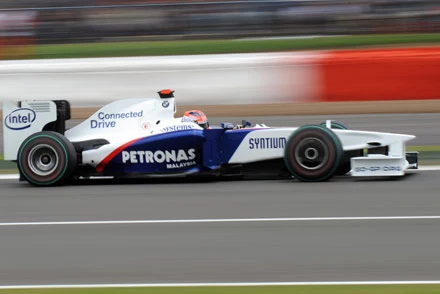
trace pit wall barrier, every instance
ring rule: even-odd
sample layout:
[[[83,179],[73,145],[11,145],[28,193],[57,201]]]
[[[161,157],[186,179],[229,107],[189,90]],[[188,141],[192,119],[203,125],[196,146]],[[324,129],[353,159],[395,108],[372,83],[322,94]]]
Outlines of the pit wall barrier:
[[[317,101],[329,102],[340,101],[379,101],[402,100],[417,100],[440,99],[440,47],[424,48],[379,49],[369,50],[346,50],[325,52],[318,62],[318,73],[321,78],[319,82],[320,88]]]
[[[65,99],[71,102],[74,118],[86,118],[99,107],[114,100],[128,98],[155,97],[160,89],[174,88],[178,106],[178,114],[189,107],[201,107],[211,116],[322,114],[401,113],[440,112],[440,46],[427,48],[347,50],[273,53],[151,57],[105,58],[5,61],[0,61],[0,102],[7,100],[42,99]]]

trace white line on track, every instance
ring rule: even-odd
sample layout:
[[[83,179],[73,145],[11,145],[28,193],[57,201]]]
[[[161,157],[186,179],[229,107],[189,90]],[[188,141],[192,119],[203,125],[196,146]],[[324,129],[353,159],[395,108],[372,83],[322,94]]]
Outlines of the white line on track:
[[[429,216],[377,216],[355,217],[308,217],[286,218],[242,218],[220,219],[173,219],[151,220],[118,220],[96,221],[72,221],[30,222],[4,222],[0,223],[0,227],[3,226],[41,226],[64,225],[101,225],[134,224],[155,224],[196,223],[219,223],[242,222],[284,222],[307,221],[360,221],[377,220],[381,221],[394,220],[424,220],[431,219],[438,220],[440,219],[440,215],[433,215]]]
[[[17,174],[3,174],[1,175],[0,176],[0,180],[8,180],[19,179],[19,175]]]
[[[427,165],[425,166],[419,166],[418,170],[425,171],[436,171],[440,170],[440,165]],[[416,171],[415,169],[414,171]]]
[[[427,171],[440,171],[440,165],[427,165],[425,166],[418,166],[420,167],[416,170],[408,170],[408,172]],[[3,174],[1,175],[0,176],[0,180],[8,180],[19,179],[19,175],[17,174]],[[97,179],[102,177],[92,177]]]
[[[0,285],[0,289],[39,289],[62,288],[123,288],[146,287],[233,287],[256,286],[316,286],[323,285],[321,286],[344,285],[415,285],[436,284],[440,284],[440,280],[422,280],[420,281],[339,281],[317,282],[249,282],[227,283],[156,283],[122,284],[75,284],[65,285],[61,284],[57,285],[56,284],[50,285]]]

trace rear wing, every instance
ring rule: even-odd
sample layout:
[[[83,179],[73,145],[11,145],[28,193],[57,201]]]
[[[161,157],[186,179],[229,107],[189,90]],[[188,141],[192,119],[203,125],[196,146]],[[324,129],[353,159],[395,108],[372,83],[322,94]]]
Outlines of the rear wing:
[[[53,131],[64,134],[65,130],[65,121],[71,118],[70,103],[65,100],[27,100],[15,102],[3,102],[3,136],[4,160],[16,160],[18,151],[23,141],[32,134],[42,131]]]

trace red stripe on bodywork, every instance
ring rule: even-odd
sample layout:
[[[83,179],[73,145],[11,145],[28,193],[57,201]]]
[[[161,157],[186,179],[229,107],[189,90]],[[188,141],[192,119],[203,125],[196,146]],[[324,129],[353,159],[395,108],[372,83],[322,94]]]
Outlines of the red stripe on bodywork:
[[[101,172],[102,172],[106,165],[117,155],[124,149],[143,138],[139,138],[128,142],[114,150],[101,161],[96,167],[96,171],[100,173]]]

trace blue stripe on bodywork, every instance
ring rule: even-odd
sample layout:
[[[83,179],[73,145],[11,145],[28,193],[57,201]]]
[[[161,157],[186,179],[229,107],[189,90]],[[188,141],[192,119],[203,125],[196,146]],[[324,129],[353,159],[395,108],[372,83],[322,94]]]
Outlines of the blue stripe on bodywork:
[[[233,155],[236,151],[247,135],[256,129],[239,129],[237,130],[227,130],[219,140],[219,151],[220,149],[219,155],[221,163],[228,163]]]
[[[151,174],[155,173],[160,174],[170,174],[197,171],[202,167],[202,146],[205,138],[202,130],[182,130],[168,133],[150,136],[142,138],[122,150],[105,166],[104,174],[125,174],[132,173]],[[155,161],[145,162],[143,155],[136,152],[150,152],[163,151],[159,153],[168,151],[177,154],[179,150],[183,150],[187,156],[190,149],[195,149],[195,158],[191,160],[171,160],[160,162]],[[123,151],[130,153],[133,157],[128,160],[123,161]],[[191,163],[188,165],[178,166],[185,163]],[[142,155],[142,162],[140,161]]]
[[[249,129],[227,130],[220,128],[214,128],[206,130],[185,130],[155,135],[142,138],[121,150],[107,165],[102,174],[127,174],[131,173],[150,174],[171,174],[193,172],[217,169],[220,165],[228,163],[246,136],[257,129]],[[166,162],[140,162],[138,151],[143,152],[169,151],[167,152],[182,150],[186,152],[191,149],[195,149],[196,159],[182,162],[187,162],[192,161],[190,165],[179,167],[181,162],[176,162],[172,161]],[[123,160],[123,151],[126,156],[128,151],[137,162],[132,162],[132,158]]]

